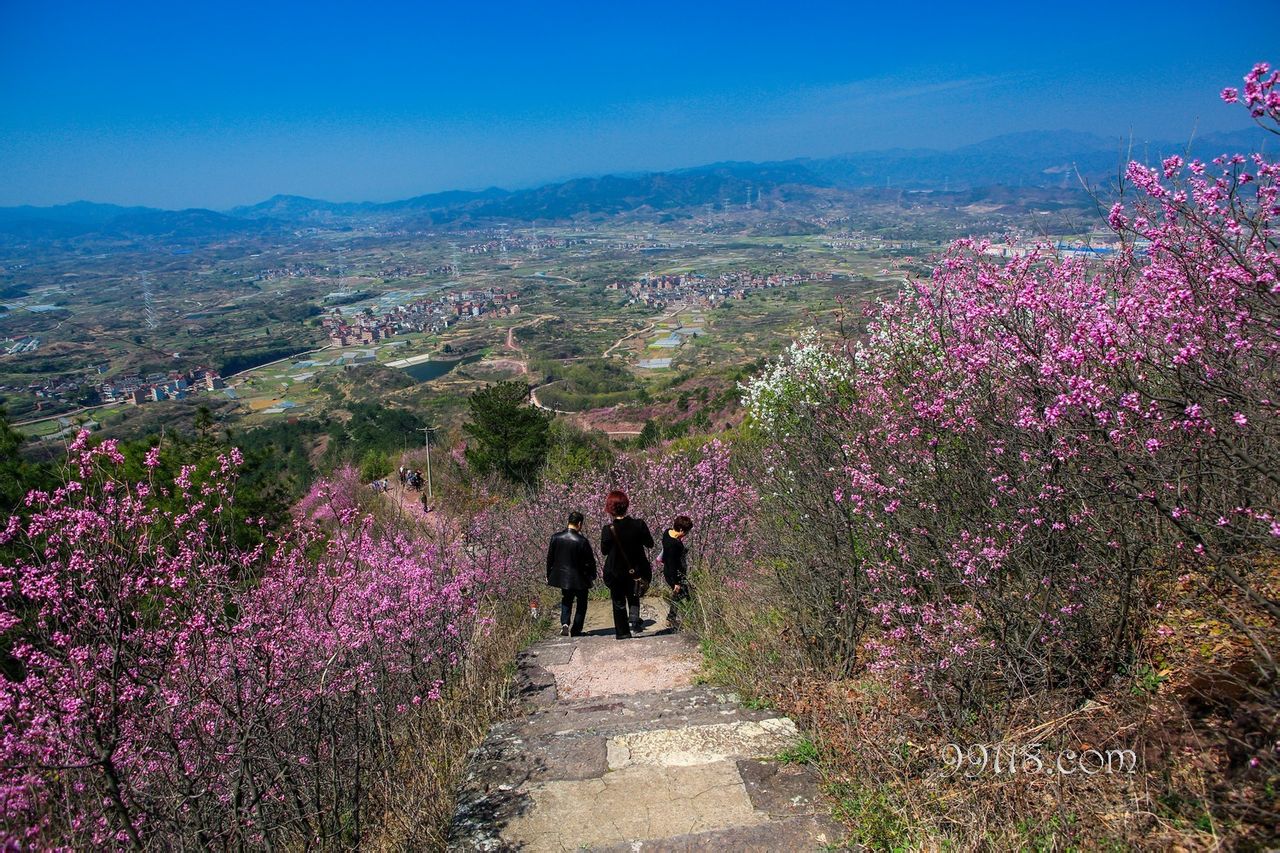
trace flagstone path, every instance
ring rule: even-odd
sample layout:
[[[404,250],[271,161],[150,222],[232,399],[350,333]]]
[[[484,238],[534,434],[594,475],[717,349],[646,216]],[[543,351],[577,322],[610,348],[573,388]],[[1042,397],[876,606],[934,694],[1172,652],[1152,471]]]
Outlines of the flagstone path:
[[[449,849],[459,851],[701,851],[796,851],[841,849],[842,832],[821,807],[816,777],[809,767],[779,762],[774,758],[799,739],[793,721],[768,711],[747,709],[731,691],[693,684],[699,660],[695,645],[684,635],[667,631],[664,602],[645,598],[642,612],[650,628],[630,641],[614,640],[608,602],[590,602],[586,636],[546,640],[523,654],[517,683],[526,714],[495,726],[474,754],[455,817]]]

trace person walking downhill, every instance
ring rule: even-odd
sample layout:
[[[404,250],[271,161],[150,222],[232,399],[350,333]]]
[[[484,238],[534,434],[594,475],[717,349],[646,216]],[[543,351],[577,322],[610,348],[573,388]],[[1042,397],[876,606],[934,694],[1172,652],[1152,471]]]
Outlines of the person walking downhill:
[[[581,535],[580,531],[584,518],[580,512],[569,512],[567,528],[553,535],[550,541],[547,556],[547,584],[562,590],[561,613],[561,636],[579,636],[583,632],[588,600],[587,596],[597,574],[597,566],[593,549],[585,536]],[[573,608],[576,601],[576,613]]]
[[[668,529],[664,531],[662,538],[662,558],[664,578],[672,590],[672,598],[668,618],[668,622],[672,630],[678,630],[679,624],[678,604],[689,600],[691,593],[688,578],[687,548],[683,541],[694,525],[688,516],[680,515],[675,518]]]
[[[628,516],[629,500],[625,493],[615,490],[606,497],[605,510],[612,520],[601,529],[601,551],[605,558],[603,573],[604,580],[610,591],[616,639],[627,639],[644,628],[640,615],[640,599],[647,590],[652,578],[652,570],[646,550],[655,546],[650,530],[644,521]]]

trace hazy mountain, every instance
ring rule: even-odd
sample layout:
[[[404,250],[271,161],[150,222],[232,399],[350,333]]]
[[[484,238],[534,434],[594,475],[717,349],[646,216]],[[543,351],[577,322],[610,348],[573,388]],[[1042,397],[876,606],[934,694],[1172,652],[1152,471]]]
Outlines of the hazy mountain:
[[[127,207],[111,204],[103,204],[85,201],[77,201],[71,203],[45,207],[26,205],[11,207],[0,207],[0,223],[36,220],[74,225],[101,225],[121,215],[143,212],[154,209],[143,207]]]
[[[492,187],[482,191],[448,191],[418,196],[403,200],[371,205],[372,208],[381,211],[422,210],[438,210],[481,201],[503,198],[511,194],[506,190]]]
[[[523,221],[609,215],[635,211],[675,211],[713,205],[800,200],[841,190],[910,189],[972,193],[993,188],[1076,190],[1081,177],[1094,184],[1114,179],[1129,158],[1151,163],[1176,152],[1208,159],[1223,152],[1275,148],[1274,139],[1258,128],[1206,135],[1187,143],[1110,138],[1074,131],[1038,131],[1009,134],[951,150],[893,149],[767,163],[727,162],[657,173],[630,173],[571,179],[525,190],[446,191],[386,203],[334,202],[280,194],[257,204],[237,207],[223,213],[199,209],[170,211],[84,202],[42,208],[29,206],[0,208],[0,231],[24,239],[63,238],[98,232],[113,236],[182,238],[230,235],[263,229],[270,222],[282,226],[333,222],[356,217],[429,224],[494,219]]]
[[[802,166],[787,164],[722,163],[703,167],[625,177],[612,174],[596,178],[582,178],[508,194],[500,198],[469,204],[448,212],[461,218],[558,219],[582,215],[609,215],[640,210],[664,211],[722,203],[742,204],[750,193],[768,194],[788,185],[801,194],[804,188],[825,187],[828,182]]]
[[[7,233],[23,239],[52,239],[67,238],[99,230],[103,225],[118,217],[159,211],[143,207],[128,207],[84,201],[77,201],[72,203],[46,207],[39,207],[28,205],[0,208],[0,233]]]
[[[1106,137],[1075,131],[1034,131],[1008,134],[952,150],[898,149],[852,153],[828,158],[790,161],[806,167],[840,187],[896,187],[912,189],[960,189],[990,186],[1077,188],[1080,176],[1091,183],[1114,179],[1128,161],[1154,162],[1175,153],[1210,158],[1224,151],[1258,150],[1268,142],[1268,134],[1257,128],[1235,132],[1207,135],[1190,143]]]
[[[471,202],[503,197],[508,194],[504,189],[492,188],[482,191],[446,191],[383,203],[367,202],[343,202],[339,203],[293,195],[278,194],[260,203],[232,208],[225,213],[235,218],[258,219],[274,219],[296,222],[311,220],[326,220],[342,217],[385,214],[419,210],[437,210],[466,204]]]
[[[173,240],[210,239],[239,234],[260,233],[283,225],[274,221],[266,222],[234,217],[204,209],[191,209],[175,211],[147,208],[118,208],[124,212],[103,221],[92,222],[44,217],[40,208],[16,214],[20,208],[0,209],[0,232],[22,240],[50,240],[86,237],[103,237],[111,239],[156,239]]]
[[[115,217],[98,230],[108,236],[161,238],[171,240],[214,238],[242,233],[260,233],[265,230],[263,223],[248,219],[235,217],[205,209],[195,208],[176,211],[146,210]]]
[[[905,188],[955,189],[994,185],[1030,186],[1063,185],[1064,177],[1073,178],[1076,167],[1092,177],[1103,167],[1112,168],[1122,159],[1117,146],[1105,139],[1086,133],[1062,132],[1011,134],[949,151],[923,149],[868,151],[815,160],[800,161],[838,186],[849,187],[887,186]]]
[[[336,203],[293,195],[278,194],[266,200],[253,205],[239,206],[224,212],[227,216],[243,219],[276,219],[292,221],[298,221],[312,218],[355,215],[372,207],[367,203]]]

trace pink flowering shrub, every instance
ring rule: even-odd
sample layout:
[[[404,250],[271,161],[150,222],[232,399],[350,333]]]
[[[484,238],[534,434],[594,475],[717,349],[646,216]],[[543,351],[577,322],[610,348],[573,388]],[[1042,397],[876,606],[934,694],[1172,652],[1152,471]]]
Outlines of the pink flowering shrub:
[[[360,498],[367,498],[367,492],[359,472],[349,463],[336,469],[324,479],[315,483],[293,508],[294,516],[300,520],[322,524],[341,524],[340,519],[362,508]]]
[[[491,549],[435,543],[411,530],[378,530],[340,483],[323,483],[313,492],[309,514],[331,521],[325,530],[303,520],[262,549],[237,550],[226,524],[239,458],[232,451],[204,483],[185,467],[172,483],[123,481],[118,474],[122,459],[110,441],[92,448],[83,433],[71,447],[72,478],[54,493],[29,495],[30,518],[10,518],[2,542],[21,557],[0,567],[1,627],[16,675],[0,682],[0,822],[7,845],[77,849],[195,846],[355,845],[385,774],[395,770],[402,722],[420,705],[438,700],[520,584],[510,558]]]
[[[816,355],[791,354],[773,377],[777,393],[749,386],[746,398],[760,427],[774,443],[762,454],[763,492],[776,513],[816,527],[812,546],[779,538],[803,599],[791,598],[798,621],[815,606],[831,614],[813,633],[840,632],[822,643],[837,668],[868,667],[928,695],[944,709],[1061,686],[1093,691],[1133,662],[1160,591],[1178,574],[1239,588],[1276,626],[1280,609],[1251,578],[1260,557],[1280,550],[1280,263],[1276,229],[1279,165],[1258,155],[1223,155],[1208,163],[1171,157],[1157,169],[1131,163],[1126,176],[1136,198],[1113,206],[1108,221],[1125,242],[1117,258],[1101,267],[1059,257],[1047,247],[1006,262],[990,257],[982,241],[958,240],[940,260],[929,280],[911,282],[898,297],[872,309],[867,340]],[[1244,99],[1260,122],[1277,120],[1276,74],[1261,64],[1247,78]],[[1274,634],[1236,620],[1274,676]]]

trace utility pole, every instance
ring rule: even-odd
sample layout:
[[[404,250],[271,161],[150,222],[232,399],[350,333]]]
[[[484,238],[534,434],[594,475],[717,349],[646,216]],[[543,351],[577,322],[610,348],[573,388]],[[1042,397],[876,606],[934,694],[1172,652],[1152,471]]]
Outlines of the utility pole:
[[[429,436],[431,431],[436,428],[432,426],[417,428],[424,433],[424,437],[426,452],[426,463],[427,483],[428,491],[427,496],[429,505],[433,500],[433,493],[431,469],[430,446]]]

